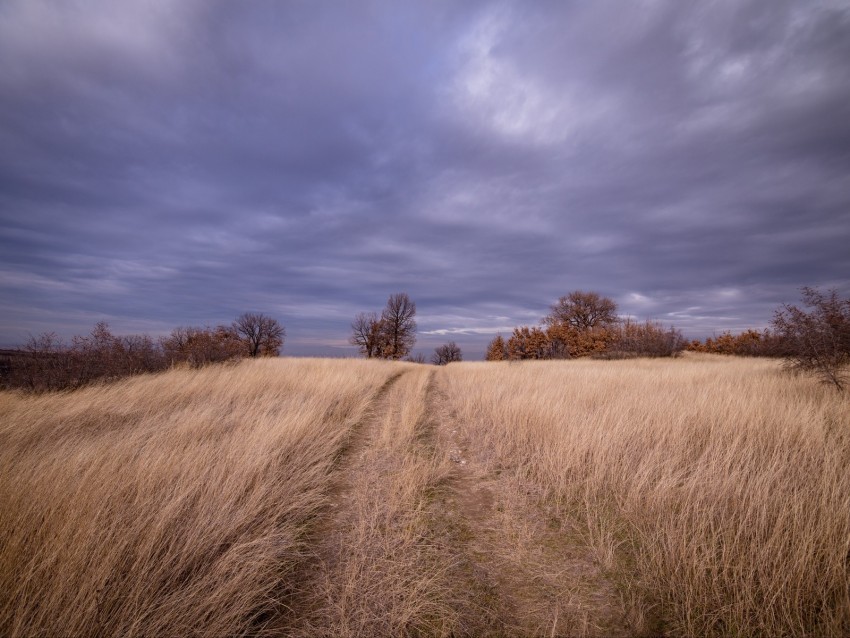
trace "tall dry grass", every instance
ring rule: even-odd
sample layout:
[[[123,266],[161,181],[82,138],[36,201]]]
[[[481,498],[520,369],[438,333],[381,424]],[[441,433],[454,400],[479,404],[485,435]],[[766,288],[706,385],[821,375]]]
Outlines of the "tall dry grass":
[[[363,636],[445,636],[461,634],[465,628],[461,613],[464,599],[452,577],[452,557],[431,528],[432,495],[454,471],[448,457],[436,449],[431,411],[432,371],[423,366],[414,366],[395,383],[381,402],[372,423],[348,452],[349,458],[341,464],[339,480],[333,494],[332,515],[320,529],[316,543],[317,562],[299,600],[301,617],[290,629],[293,635],[346,637]]]
[[[112,635],[262,635],[289,601],[306,554],[305,532],[323,505],[336,457],[345,446],[349,430],[362,417],[374,395],[399,366],[374,362],[305,360],[260,360],[196,371],[176,370],[63,394],[34,396],[0,393],[0,634],[5,636]]]
[[[677,360],[575,361],[452,364],[444,369],[375,361],[265,360],[199,370],[175,370],[67,393],[32,396],[0,392],[0,635],[457,635],[499,631],[500,611],[488,608],[510,595],[475,601],[489,591],[474,582],[487,545],[509,548],[511,529],[522,535],[521,516],[541,499],[561,523],[526,535],[568,548],[576,531],[620,592],[635,634],[850,636],[850,398],[807,378],[788,376],[772,361],[693,355]],[[560,591],[551,578],[575,579],[562,590],[592,597],[565,559],[556,572],[521,539],[540,564],[518,557],[515,575],[495,580],[503,586]],[[500,512],[474,499],[497,485],[515,485],[519,504],[509,526],[498,525]],[[469,444],[475,472],[447,460],[460,440]],[[550,621],[549,626],[605,627],[604,619],[577,616],[580,622]],[[440,513],[440,502],[456,502],[454,511]],[[509,503],[512,496],[493,494],[490,500]],[[553,608],[569,611],[575,601],[563,601]]]
[[[592,361],[455,364],[445,370],[447,386],[460,420],[484,449],[493,469],[512,471],[545,489],[564,519],[581,520],[584,538],[615,580],[643,631],[692,636],[850,635],[850,398],[814,381],[784,374],[775,362],[696,355],[677,360]]]

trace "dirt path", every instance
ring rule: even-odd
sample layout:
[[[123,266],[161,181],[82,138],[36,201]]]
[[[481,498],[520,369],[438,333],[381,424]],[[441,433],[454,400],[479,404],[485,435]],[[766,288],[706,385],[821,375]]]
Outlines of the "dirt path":
[[[455,467],[454,476],[436,502],[434,522],[455,544],[458,586],[476,593],[478,631],[492,635],[561,636],[633,636],[616,590],[605,577],[593,554],[581,541],[578,535],[548,509],[542,496],[511,473],[491,469],[486,461],[487,450],[481,449],[454,415],[437,378],[432,403],[437,423],[435,434],[438,448],[448,455]]]
[[[492,470],[486,453],[454,415],[443,388],[442,371],[424,366],[395,374],[378,391],[368,412],[350,429],[350,437],[338,459],[325,513],[314,525],[303,581],[281,633],[292,636],[393,636],[400,635],[461,636],[631,636],[618,594],[578,535],[547,509],[544,498],[512,473]]]
[[[321,611],[326,602],[328,586],[335,572],[339,570],[342,555],[341,550],[347,542],[345,535],[357,519],[357,505],[354,497],[358,488],[358,477],[363,474],[364,457],[389,406],[388,396],[407,371],[402,370],[392,374],[375,392],[366,410],[349,427],[346,438],[335,459],[334,471],[326,492],[327,501],[323,513],[312,524],[307,542],[308,551],[303,568],[294,585],[295,591],[289,598],[286,608],[273,624],[267,624],[263,632],[269,635],[322,635]]]
[[[336,512],[335,516],[328,518],[324,523],[334,527],[333,518],[345,518],[346,509],[349,504],[351,493],[355,485],[351,477],[357,473],[358,465],[363,463],[364,453],[374,438],[381,419],[386,415],[390,404],[389,396],[398,382],[406,371],[400,371],[393,374],[380,386],[363,416],[349,428],[347,441],[340,451],[336,461],[335,476],[328,493],[330,508]]]
[[[446,554],[432,536],[428,519],[430,495],[450,473],[450,463],[434,455],[433,425],[427,409],[434,371],[422,365],[389,380],[374,402],[368,417],[352,429],[351,438],[339,460],[328,496],[327,515],[314,526],[309,573],[305,574],[301,594],[292,606],[298,615],[287,628],[286,635],[335,636],[450,635],[454,632],[456,616]]]

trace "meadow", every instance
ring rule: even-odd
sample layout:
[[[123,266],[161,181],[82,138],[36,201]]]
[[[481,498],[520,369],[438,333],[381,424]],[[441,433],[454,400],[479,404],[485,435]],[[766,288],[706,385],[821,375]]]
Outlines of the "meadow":
[[[211,636],[522,635],[599,636],[850,636],[850,397],[807,377],[789,375],[777,361],[690,353],[678,359],[593,360],[456,363],[443,367],[365,360],[267,359],[150,374],[62,393],[0,393],[0,635]]]

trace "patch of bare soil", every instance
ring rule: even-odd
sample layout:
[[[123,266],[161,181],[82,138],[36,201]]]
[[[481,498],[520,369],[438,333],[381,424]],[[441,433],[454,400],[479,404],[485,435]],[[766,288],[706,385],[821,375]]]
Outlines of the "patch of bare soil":
[[[477,614],[463,623],[474,634],[517,636],[627,636],[635,634],[628,624],[620,597],[590,550],[566,521],[555,515],[542,495],[511,472],[491,468],[486,461],[487,451],[480,448],[454,416],[437,386],[433,408],[439,411],[435,433],[437,444],[455,465],[454,476],[437,497],[434,506],[434,523],[450,541],[455,557],[455,575],[458,588],[475,593],[478,602],[465,610]]]

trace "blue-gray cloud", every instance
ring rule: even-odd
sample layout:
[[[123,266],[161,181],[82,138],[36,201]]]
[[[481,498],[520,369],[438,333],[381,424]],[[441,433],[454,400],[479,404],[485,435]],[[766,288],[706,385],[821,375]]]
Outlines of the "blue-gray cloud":
[[[691,336],[766,324],[778,303],[794,300],[801,285],[850,286],[850,10],[844,2],[799,3],[771,0],[690,4],[671,1],[570,3],[257,3],[135,1],[130,3],[12,0],[0,6],[0,343],[11,344],[44,329],[72,335],[105,318],[116,331],[164,332],[177,325],[227,322],[245,309],[269,312],[288,326],[288,353],[345,354],[349,322],[356,311],[380,309],[389,293],[404,290],[418,303],[422,350],[452,337],[474,357],[496,331],[538,320],[553,300],[573,289],[595,289],[616,299],[625,313],[673,322]]]

